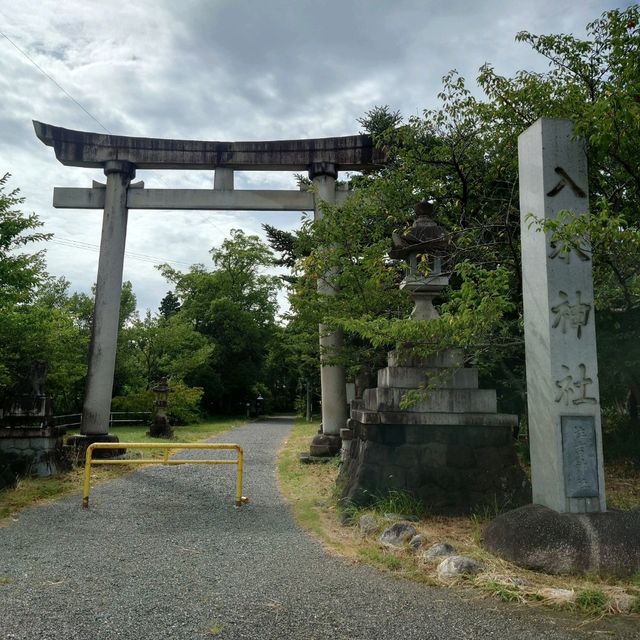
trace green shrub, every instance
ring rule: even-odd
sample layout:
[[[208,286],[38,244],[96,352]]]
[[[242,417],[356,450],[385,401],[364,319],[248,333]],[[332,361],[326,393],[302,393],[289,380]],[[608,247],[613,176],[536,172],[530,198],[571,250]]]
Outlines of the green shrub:
[[[154,393],[148,390],[131,393],[124,396],[115,396],[112,400],[111,410],[117,412],[149,412],[153,411]]]
[[[183,425],[198,422],[201,416],[200,409],[200,403],[203,393],[203,389],[199,387],[190,387],[180,381],[176,382],[168,381],[171,392],[169,396],[167,413],[170,425]],[[154,406],[154,394],[150,389],[129,394],[125,396],[115,396],[112,401],[112,411],[134,412],[153,411]]]
[[[576,605],[586,613],[591,616],[595,617],[604,615],[607,610],[607,597],[600,589],[585,589],[576,596]]]
[[[190,387],[181,382],[169,383],[173,392],[169,395],[168,410],[169,423],[176,425],[182,425],[194,423],[199,421],[201,417],[200,404],[204,392],[201,387]]]

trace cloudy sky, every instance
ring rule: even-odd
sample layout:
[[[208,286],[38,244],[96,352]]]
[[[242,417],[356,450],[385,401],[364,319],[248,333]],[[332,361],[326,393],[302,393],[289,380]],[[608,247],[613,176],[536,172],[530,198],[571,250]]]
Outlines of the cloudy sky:
[[[628,6],[624,3],[593,0],[251,0],[139,0],[122,4],[97,0],[0,0],[0,173],[12,173],[11,187],[19,187],[26,198],[25,211],[35,211],[55,238],[47,244],[48,271],[69,280],[73,290],[88,291],[96,276],[102,212],[52,209],[53,186],[90,187],[92,179],[105,180],[100,171],[61,166],[50,149],[35,139],[31,119],[74,129],[136,136],[218,140],[264,140],[347,135],[359,132],[358,119],[372,106],[386,104],[407,116],[435,106],[442,76],[454,67],[471,82],[481,64],[490,61],[499,73],[510,75],[518,69],[545,70],[546,62],[513,39],[517,32],[584,34],[585,25],[606,10]],[[153,265],[166,261],[183,270],[195,262],[210,264],[208,251],[236,227],[261,235],[263,221],[292,230],[300,224],[301,214],[246,212],[171,212],[130,211],[124,279],[132,280],[140,309],[156,308],[169,287]],[[213,172],[140,171],[137,177],[153,188],[211,188]],[[296,185],[292,174],[249,172],[236,175],[236,188],[287,188]]]

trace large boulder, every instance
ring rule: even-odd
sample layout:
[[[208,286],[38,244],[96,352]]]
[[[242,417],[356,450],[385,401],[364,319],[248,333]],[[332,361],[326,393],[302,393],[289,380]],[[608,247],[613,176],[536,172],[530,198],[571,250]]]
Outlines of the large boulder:
[[[560,513],[540,505],[529,505],[505,513],[494,519],[487,527],[484,534],[484,546],[497,555],[525,568],[553,574],[593,574],[621,577],[632,575],[640,571],[640,510],[624,512],[613,511],[601,513],[578,514]]]

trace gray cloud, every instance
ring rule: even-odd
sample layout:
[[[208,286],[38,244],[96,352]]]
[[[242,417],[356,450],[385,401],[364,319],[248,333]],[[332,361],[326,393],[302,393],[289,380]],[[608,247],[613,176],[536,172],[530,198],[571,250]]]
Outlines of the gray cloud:
[[[182,0],[147,0],[117,5],[105,0],[5,0],[0,8],[3,31],[112,132],[121,134],[219,140],[294,138],[351,134],[358,130],[357,119],[376,104],[387,104],[409,116],[436,105],[441,76],[454,67],[471,81],[482,63],[490,60],[499,72],[509,75],[519,68],[545,69],[546,63],[513,38],[522,28],[539,33],[571,32],[581,35],[587,22],[621,3],[596,0],[483,1],[387,0]],[[0,173],[9,170],[27,198],[25,210],[36,210],[55,235],[97,245],[100,237],[100,213],[52,210],[51,197],[53,186],[89,186],[92,179],[104,179],[100,171],[62,167],[33,134],[31,118],[71,128],[98,131],[100,127],[4,39],[0,39],[3,68],[0,78],[3,106],[0,112]],[[242,226],[248,233],[260,233],[262,221],[293,229],[299,224],[299,216],[287,214],[192,212],[131,212],[127,251],[185,263],[209,262],[208,250],[233,227]],[[47,254],[50,272],[68,277],[75,289],[88,290],[95,277],[98,253],[52,243]],[[126,258],[125,278],[132,280],[141,306],[155,309],[168,287],[151,264]],[[144,172],[138,175],[150,187],[211,187],[211,172]],[[235,182],[239,188],[288,188],[295,184],[290,174],[241,173]]]

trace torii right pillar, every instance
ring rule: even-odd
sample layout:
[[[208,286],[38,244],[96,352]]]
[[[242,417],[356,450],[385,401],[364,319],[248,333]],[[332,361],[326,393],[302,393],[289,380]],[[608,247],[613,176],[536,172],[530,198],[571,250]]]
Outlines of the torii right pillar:
[[[539,119],[518,140],[523,287],[528,406],[533,502],[561,512],[582,513],[606,510],[596,343],[591,253],[583,241],[566,243],[552,241],[552,235],[541,230],[539,222],[556,219],[562,210],[584,215],[588,210],[588,174],[584,142],[575,138],[571,121],[558,119]]]
[[[330,362],[338,353],[343,343],[343,332],[320,323],[319,331],[321,367],[322,433],[315,437],[311,445],[310,450],[312,456],[336,455],[341,449],[340,429],[345,428],[347,419],[347,405],[345,371],[343,364]],[[312,165],[308,174],[315,188],[315,201],[314,220],[322,219],[322,202],[334,203],[336,199],[336,189],[337,167],[332,163],[323,162]],[[317,283],[318,292],[324,295],[335,295],[336,291],[332,273],[328,273]]]

